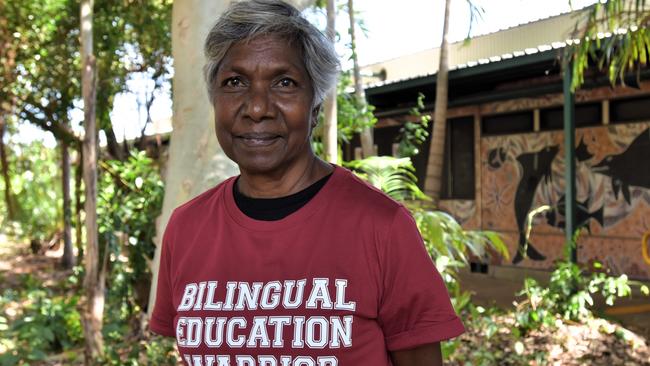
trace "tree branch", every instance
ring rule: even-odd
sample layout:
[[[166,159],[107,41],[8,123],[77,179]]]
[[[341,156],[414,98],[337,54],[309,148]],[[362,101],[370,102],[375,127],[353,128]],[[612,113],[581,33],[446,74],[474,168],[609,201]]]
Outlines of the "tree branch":
[[[81,150],[81,139],[77,136],[74,133],[70,128],[59,123],[53,123],[38,117],[32,112],[23,108],[19,114],[22,118],[36,125],[44,130],[52,133],[57,140],[62,141],[78,150]]]

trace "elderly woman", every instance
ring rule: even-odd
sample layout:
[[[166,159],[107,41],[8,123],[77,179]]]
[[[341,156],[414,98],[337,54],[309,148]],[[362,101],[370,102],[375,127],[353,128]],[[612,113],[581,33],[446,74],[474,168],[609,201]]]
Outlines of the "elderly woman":
[[[217,139],[228,157],[238,164],[241,174],[229,179],[174,210],[164,236],[156,302],[150,326],[154,332],[175,338],[183,360],[190,366],[324,366],[441,365],[440,341],[462,334],[463,328],[451,305],[443,283],[428,254],[409,211],[342,168],[320,160],[311,149],[310,140],[325,93],[334,87],[339,64],[329,41],[294,8],[278,0],[257,0],[234,3],[206,37],[205,50],[208,59],[205,75],[214,110]]]

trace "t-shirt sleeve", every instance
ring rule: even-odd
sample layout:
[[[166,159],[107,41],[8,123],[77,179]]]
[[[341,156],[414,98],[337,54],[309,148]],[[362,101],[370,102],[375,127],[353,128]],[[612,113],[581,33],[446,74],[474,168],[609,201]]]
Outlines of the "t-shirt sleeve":
[[[452,307],[448,293],[443,281],[425,247],[414,220],[405,208],[401,207],[393,219],[385,246],[379,252],[380,257],[383,286],[380,302],[379,321],[385,336],[386,347],[390,351],[404,350],[456,337],[464,332],[463,325]]]
[[[160,260],[155,304],[150,321],[150,328],[153,332],[164,336],[175,337],[175,333],[173,324],[176,313],[172,299],[172,283],[170,277],[171,249],[170,245],[172,225],[171,217],[163,237]]]

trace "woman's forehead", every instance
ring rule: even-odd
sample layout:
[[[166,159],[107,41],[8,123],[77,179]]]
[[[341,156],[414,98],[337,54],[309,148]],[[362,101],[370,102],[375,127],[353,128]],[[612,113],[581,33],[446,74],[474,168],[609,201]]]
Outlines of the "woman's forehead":
[[[262,35],[249,40],[240,41],[232,45],[227,52],[220,66],[220,69],[239,68],[263,67],[286,68],[295,68],[302,72],[306,72],[301,48],[296,47],[296,43],[281,37],[269,35]]]

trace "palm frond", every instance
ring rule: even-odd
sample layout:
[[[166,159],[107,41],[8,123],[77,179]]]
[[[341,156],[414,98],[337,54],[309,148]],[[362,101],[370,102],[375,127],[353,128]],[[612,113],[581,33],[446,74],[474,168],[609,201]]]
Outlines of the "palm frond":
[[[415,175],[415,170],[409,158],[397,158],[386,156],[374,156],[360,160],[356,160],[346,163],[346,166],[350,168],[362,178],[394,199],[399,201],[410,200],[430,200],[420,189],[417,185],[417,178]]]

